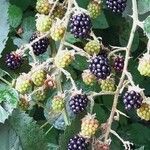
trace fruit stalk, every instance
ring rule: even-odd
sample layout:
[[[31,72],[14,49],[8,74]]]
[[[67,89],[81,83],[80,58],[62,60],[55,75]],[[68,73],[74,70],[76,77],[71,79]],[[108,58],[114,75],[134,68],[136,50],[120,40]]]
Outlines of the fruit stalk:
[[[111,126],[113,122],[114,117],[116,110],[119,97],[120,91],[123,85],[126,73],[125,75],[126,71],[127,73],[128,62],[129,64],[130,54],[131,48],[133,41],[135,32],[139,21],[138,22],[138,17],[137,2],[136,0],[132,0],[133,10],[133,16],[132,14],[133,22],[132,27],[128,43],[126,49],[126,53],[124,67],[121,77],[120,81],[118,85],[114,96],[113,105],[112,107],[110,116],[108,120],[108,124],[107,129],[105,135],[104,141],[106,144],[109,137],[109,135],[111,131]]]

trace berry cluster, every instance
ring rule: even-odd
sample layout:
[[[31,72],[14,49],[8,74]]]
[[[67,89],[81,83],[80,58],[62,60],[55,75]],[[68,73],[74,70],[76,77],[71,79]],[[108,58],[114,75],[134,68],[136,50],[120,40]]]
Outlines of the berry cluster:
[[[125,10],[126,6],[127,0],[106,0],[106,4],[108,8],[112,10],[113,12],[117,13],[121,13]]]
[[[68,146],[68,150],[88,150],[88,143],[85,138],[82,137],[78,135],[75,135],[74,137],[69,140]]]
[[[90,18],[87,14],[83,13],[78,13],[80,14],[73,14],[71,18],[70,19],[70,32],[77,38],[87,38],[89,35],[90,34],[92,25],[91,22]]]
[[[34,54],[37,55],[37,56],[42,54],[47,51],[47,49],[49,44],[49,40],[46,36],[45,38],[43,38],[39,40],[38,41],[33,43],[32,46]],[[31,36],[30,41],[30,43],[38,38],[40,35],[39,33],[35,33]]]
[[[125,109],[128,109],[126,110],[133,108],[135,108],[136,109],[141,107],[143,99],[141,95],[139,95],[141,94],[133,90],[130,91],[128,91],[124,94],[123,99],[123,101],[125,105]]]
[[[123,70],[124,64],[124,60],[123,56],[117,56],[114,60],[114,67],[115,71],[120,72]]]
[[[109,63],[109,61],[107,57],[104,57],[100,55],[98,56],[93,57],[90,61],[89,68],[92,74],[93,74],[99,79],[105,80],[110,74],[111,70]]]
[[[22,62],[23,61],[21,56],[18,54],[14,52],[10,52],[12,53],[6,54],[5,60],[6,66],[10,69],[14,70],[19,68],[21,66]]]
[[[87,95],[83,94],[77,94],[73,96],[72,96],[69,102],[70,107],[72,111],[76,114],[77,114],[85,110],[87,106],[89,100],[88,99]]]

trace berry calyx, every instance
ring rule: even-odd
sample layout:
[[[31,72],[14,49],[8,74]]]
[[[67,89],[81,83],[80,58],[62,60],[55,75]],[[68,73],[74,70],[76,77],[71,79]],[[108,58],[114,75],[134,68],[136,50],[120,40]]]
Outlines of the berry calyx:
[[[114,79],[110,78],[109,78],[105,80],[103,80],[99,83],[101,83],[101,87],[102,91],[111,92],[115,91],[115,83]]]
[[[77,38],[87,38],[89,35],[90,34],[92,25],[91,22],[90,18],[87,14],[83,13],[75,13],[75,15],[74,13],[70,19],[70,30],[72,34],[75,34],[73,35]]]
[[[99,79],[105,80],[110,74],[111,73],[111,69],[110,67],[108,58],[100,55],[98,56],[93,57],[90,61],[89,68],[89,69],[91,72],[93,74]]]
[[[96,77],[88,70],[84,70],[83,74],[82,72],[82,76],[83,82],[87,85],[93,85],[96,81]]]
[[[74,137],[69,140],[68,146],[67,150],[88,150],[88,145],[89,145],[87,140],[81,136],[79,135],[75,135]]]
[[[147,54],[143,54],[145,55],[140,59],[138,67],[138,71],[139,71],[141,75],[145,76],[150,77],[150,55],[146,53]]]
[[[25,74],[22,75],[17,79],[15,89],[16,87],[16,90],[22,94],[26,94],[30,92],[32,88],[32,82],[29,77]]]
[[[47,50],[49,43],[49,39],[46,37],[43,38],[32,44],[32,46],[34,54],[38,56],[42,54],[47,51]],[[41,35],[38,33],[34,33],[30,39],[30,43],[39,37]]]
[[[72,96],[69,102],[69,105],[72,111],[76,114],[78,114],[84,111],[86,108],[89,100],[86,94],[74,94],[76,95]]]
[[[38,0],[36,4],[36,10],[41,14],[43,14],[48,15],[50,10],[50,4],[48,0]]]
[[[39,70],[35,71],[32,75],[31,78],[33,82],[36,86],[42,86],[43,85],[46,78],[46,72],[43,70]]]
[[[81,130],[80,135],[84,137],[85,138],[91,138],[96,132],[99,126],[99,123],[97,119],[95,119],[95,115],[87,114],[89,115],[87,115],[82,119]]]
[[[100,2],[96,1],[91,1],[88,5],[87,9],[89,13],[91,18],[95,19],[96,18],[100,15],[101,11],[102,7],[101,9],[102,5],[101,7],[101,2],[99,1]]]
[[[60,52],[56,55],[54,62],[55,64],[58,68],[64,68],[70,65],[74,57],[74,55],[73,51],[66,50],[64,50]]]
[[[141,106],[138,110],[137,108],[137,115],[142,119],[148,121],[150,121],[150,104],[144,103],[143,102]]]
[[[98,140],[96,140],[94,144],[94,150],[110,150],[110,145],[102,142]]]
[[[51,31],[51,36],[53,40],[57,41],[62,39],[64,35],[66,29],[63,24],[58,24],[57,22],[52,26]]]
[[[61,96],[55,96],[52,101],[52,110],[55,112],[61,112],[64,108],[65,107],[64,98]]]
[[[47,88],[51,89],[56,87],[56,85],[55,81],[51,76],[47,74],[46,80],[44,82],[45,88]]]
[[[84,49],[87,53],[91,55],[98,54],[100,52],[101,46],[99,42],[100,41],[93,40],[89,41],[85,46]]]
[[[19,68],[22,64],[23,60],[22,61],[22,56],[16,53],[17,52],[12,52],[7,54],[6,55],[5,60],[6,66],[10,69],[15,70]]]
[[[122,72],[124,67],[124,57],[122,56],[117,56],[114,60],[114,67],[115,71],[120,72]]]
[[[125,106],[125,109],[129,110],[133,108],[136,109],[140,108],[142,104],[143,99],[140,93],[140,90],[142,89],[137,89],[137,87],[132,87],[130,88],[129,86],[129,90],[124,94],[123,98],[123,102]]]
[[[40,14],[37,16],[36,23],[36,27],[37,31],[41,32],[45,32],[49,31],[52,25],[52,21],[50,17],[48,15]]]
[[[36,101],[44,101],[46,97],[46,91],[44,89],[35,89],[36,92],[34,94],[33,96]],[[37,90],[37,91],[36,90]]]
[[[106,4],[108,8],[112,10],[113,12],[117,13],[121,13],[125,10],[126,6],[127,0],[106,0]]]

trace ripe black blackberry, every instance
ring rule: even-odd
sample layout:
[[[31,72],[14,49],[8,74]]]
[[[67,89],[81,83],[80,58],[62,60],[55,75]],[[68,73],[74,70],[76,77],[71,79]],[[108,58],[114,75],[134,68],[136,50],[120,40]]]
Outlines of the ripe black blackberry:
[[[38,56],[38,55],[42,54],[47,51],[47,50],[49,43],[49,39],[46,37],[43,38],[33,44],[32,45],[33,50],[34,54]],[[30,39],[30,43],[39,37],[39,34],[38,33],[34,33],[31,37]]]
[[[127,0],[107,0],[106,3],[107,7],[112,10],[112,11],[117,13],[121,13],[125,10],[126,6]]]
[[[124,60],[123,56],[117,56],[114,60],[114,67],[115,71],[119,72],[123,72],[122,71],[124,67]]]
[[[70,30],[72,34],[75,34],[73,35],[77,38],[84,38],[88,37],[91,31],[92,24],[90,18],[87,14],[83,13],[78,13],[80,14],[73,14],[71,18],[70,19]]]
[[[6,54],[5,60],[6,66],[10,69],[14,70],[19,68],[21,65],[23,61],[21,56],[18,54],[14,52],[13,52]]]
[[[128,91],[124,94],[123,98],[123,102],[125,105],[125,109],[129,110],[133,108],[136,109],[141,107],[143,99],[141,95],[139,95],[141,94],[135,91],[131,90],[132,91]]]
[[[90,60],[89,68],[92,74],[93,74],[99,79],[105,80],[110,74],[111,73],[111,69],[110,67],[108,58],[102,55],[97,55],[99,56],[96,56]]]
[[[88,150],[88,143],[85,138],[82,137],[78,135],[75,135],[74,137],[69,140],[68,146],[67,150]]]
[[[72,96],[69,102],[70,107],[72,111],[76,114],[77,114],[85,110],[87,106],[89,100],[88,99],[87,95],[85,94],[77,94],[73,96]]]

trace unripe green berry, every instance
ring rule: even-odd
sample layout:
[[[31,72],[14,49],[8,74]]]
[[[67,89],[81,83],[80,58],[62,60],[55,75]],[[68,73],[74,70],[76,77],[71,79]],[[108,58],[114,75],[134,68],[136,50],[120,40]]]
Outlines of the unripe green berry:
[[[60,112],[64,109],[65,105],[64,100],[61,96],[55,96],[52,101],[52,108],[54,112]]]
[[[36,10],[41,14],[43,14],[48,15],[50,10],[50,5],[48,1],[49,0],[37,0],[36,6]]]
[[[22,94],[26,94],[30,92],[32,88],[32,81],[27,77],[24,76],[26,75],[22,75],[17,79],[16,83],[16,87],[15,85],[16,90]]]
[[[46,72],[43,70],[38,70],[34,72],[31,77],[33,82],[36,86],[42,86],[43,85],[46,78]]]
[[[91,18],[95,19],[96,18],[100,15],[101,11],[102,8],[100,7],[102,7],[101,2],[91,1],[88,6],[87,9],[89,13]]]
[[[26,111],[29,107],[29,102],[26,98],[22,98],[20,99],[18,104],[20,109],[24,111]]]
[[[56,55],[55,60],[55,65],[59,68],[64,68],[71,64],[72,61],[74,57],[73,55],[74,55],[72,51],[64,50],[60,52]]]
[[[38,88],[34,95],[34,99],[37,101],[44,101],[46,97],[46,91],[43,89],[38,90]],[[35,90],[36,90],[36,89],[35,88]]]
[[[51,29],[51,36],[53,40],[57,41],[62,39],[64,35],[66,29],[63,25],[59,24],[58,25],[57,23],[53,25]]]
[[[99,42],[95,40],[93,40],[89,41],[85,46],[84,49],[87,53],[91,55],[98,54],[100,52],[101,46]]]
[[[102,91],[112,92],[115,91],[115,83],[113,79],[109,78],[110,79],[102,80],[101,83],[101,87]]]
[[[39,17],[36,19],[36,25],[37,31],[41,32],[45,32],[49,31],[52,25],[52,21],[50,17],[48,15],[44,15],[42,14],[37,16]]]
[[[150,121],[150,105],[146,103],[143,103],[139,109],[137,109],[137,115],[142,119],[148,121]]]
[[[96,78],[89,70],[85,70],[82,74],[82,78],[84,83],[87,85],[92,85],[96,82]]]
[[[150,55],[148,54],[144,54],[144,56],[140,59],[138,67],[138,71],[139,71],[141,75],[150,77]]]

